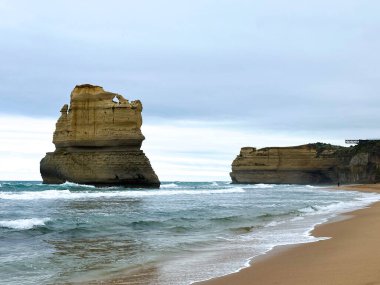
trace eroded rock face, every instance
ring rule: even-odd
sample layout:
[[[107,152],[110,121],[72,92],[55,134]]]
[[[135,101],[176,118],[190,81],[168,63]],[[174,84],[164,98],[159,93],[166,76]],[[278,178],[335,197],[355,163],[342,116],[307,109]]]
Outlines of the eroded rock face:
[[[55,151],[46,155],[41,161],[40,170],[44,183],[61,183],[68,181],[85,184],[102,185],[117,185],[147,187],[159,187],[160,183],[158,178],[151,166],[148,159],[140,148],[142,143],[145,138],[141,132],[142,118],[142,105],[139,100],[130,102],[121,95],[105,91],[102,87],[86,84],[75,87],[71,94],[70,106],[64,105],[61,110],[61,115],[56,124],[56,129],[53,136],[53,142],[56,147]]]
[[[348,148],[326,144],[318,143],[291,147],[273,147],[258,149],[251,147],[246,147],[242,148],[240,153],[232,163],[232,171],[230,175],[234,183],[262,183],[285,184],[326,184],[347,183],[373,183],[380,180],[380,145],[377,143],[370,143]]]

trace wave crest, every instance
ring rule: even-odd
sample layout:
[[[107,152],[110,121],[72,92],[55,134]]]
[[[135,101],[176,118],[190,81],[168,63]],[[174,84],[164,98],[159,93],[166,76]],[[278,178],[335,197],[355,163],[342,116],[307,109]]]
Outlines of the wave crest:
[[[64,183],[60,184],[60,186],[67,187],[79,187],[83,188],[81,187],[86,188],[96,188],[96,187],[92,185],[80,184],[72,182],[67,181]]]
[[[165,188],[163,189],[170,188],[168,189],[173,188],[180,188],[178,187],[180,186],[175,183],[170,183],[168,184],[162,184],[161,183],[160,188]]]
[[[239,193],[243,193],[246,191],[238,186],[230,189],[188,190],[147,190],[133,191],[129,190],[121,191],[83,191],[57,190],[34,191],[12,192],[0,192],[0,199],[9,200],[30,200],[53,199],[83,199],[106,198],[122,197],[131,198],[137,198],[151,196],[160,196],[183,195],[205,195],[218,194]]]
[[[28,219],[7,220],[1,220],[0,223],[0,227],[3,228],[15,229],[20,230],[24,230],[31,229],[38,226],[45,226],[45,222],[50,221],[50,218],[30,218]]]

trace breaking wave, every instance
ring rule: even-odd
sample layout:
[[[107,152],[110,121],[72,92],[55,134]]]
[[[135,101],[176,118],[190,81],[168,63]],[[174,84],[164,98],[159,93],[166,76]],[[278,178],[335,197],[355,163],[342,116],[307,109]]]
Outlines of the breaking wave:
[[[67,187],[74,187],[89,188],[96,188],[96,187],[92,185],[80,184],[72,182],[65,181],[67,182],[60,184],[60,186]]]
[[[90,191],[81,192],[66,190],[56,190],[34,191],[12,192],[0,192],[0,199],[9,200],[29,200],[52,199],[82,199],[103,198],[124,197],[135,198],[151,196],[160,196],[183,195],[205,195],[218,194],[239,193],[243,193],[246,191],[238,186],[230,189],[221,189],[199,190],[153,190],[135,191],[131,190],[119,191],[105,191],[101,192],[95,191]]]
[[[165,188],[163,189],[169,188],[167,189],[175,188],[179,188],[179,185],[178,185],[174,183],[170,183],[168,184],[162,184],[161,183],[160,188]]]
[[[0,223],[0,228],[5,228],[21,230],[25,230],[40,226],[45,226],[45,223],[51,219],[48,218],[31,218],[27,219],[7,220],[1,220]]]
[[[300,213],[308,215],[319,214],[321,213],[326,214],[341,213],[358,209],[365,207],[375,202],[379,201],[379,197],[377,194],[365,193],[364,197],[357,198],[353,201],[347,201],[343,202],[343,201],[338,202],[327,205],[311,205],[306,207],[299,210]]]

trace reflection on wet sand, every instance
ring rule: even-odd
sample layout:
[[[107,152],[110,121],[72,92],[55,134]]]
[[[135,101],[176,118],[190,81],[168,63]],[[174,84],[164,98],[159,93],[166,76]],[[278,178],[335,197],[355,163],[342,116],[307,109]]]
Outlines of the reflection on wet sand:
[[[159,276],[160,276],[158,267],[151,265],[153,266],[142,266],[138,268],[125,270],[116,275],[118,276],[107,279],[97,280],[83,283],[79,283],[76,285],[93,285],[97,284],[108,285],[114,284],[121,285],[121,284],[126,285],[153,285],[159,283]]]

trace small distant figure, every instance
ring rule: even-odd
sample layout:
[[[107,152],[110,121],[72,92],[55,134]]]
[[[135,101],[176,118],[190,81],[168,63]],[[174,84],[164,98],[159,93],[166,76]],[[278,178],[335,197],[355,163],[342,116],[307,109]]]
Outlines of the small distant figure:
[[[340,186],[340,182],[338,180],[337,186],[339,187]]]

